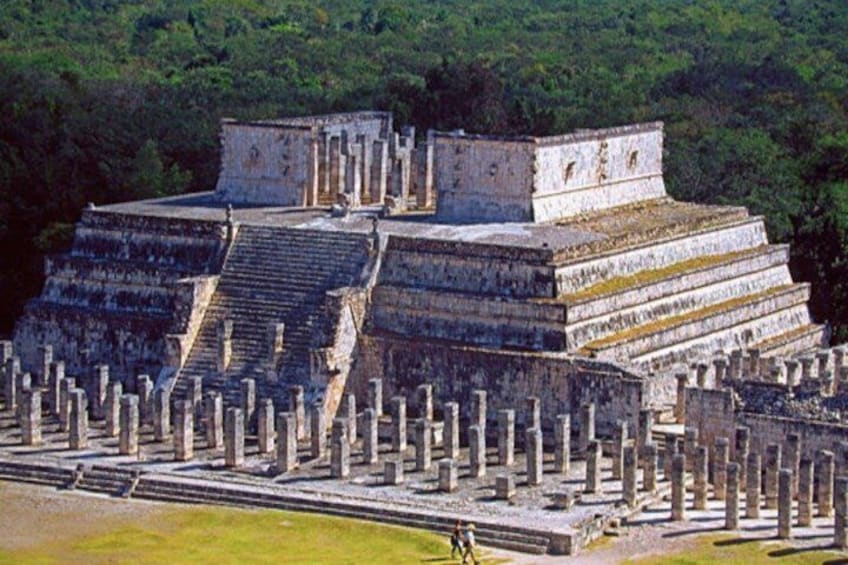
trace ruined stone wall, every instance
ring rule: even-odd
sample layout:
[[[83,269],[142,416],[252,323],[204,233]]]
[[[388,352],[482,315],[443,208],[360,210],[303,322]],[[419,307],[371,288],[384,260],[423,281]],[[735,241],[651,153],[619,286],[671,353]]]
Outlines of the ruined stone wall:
[[[222,122],[221,143],[221,168],[215,194],[219,200],[236,204],[258,204],[284,206],[305,206],[308,189],[316,182],[318,158],[316,132],[314,128],[307,126],[296,126],[263,122],[241,123],[226,119]]]
[[[820,449],[835,450],[837,443],[848,439],[848,425],[835,423],[811,421],[747,412],[742,411],[737,414],[737,424],[749,427],[751,431],[751,439],[750,450],[763,454],[769,444],[784,444],[789,433],[797,433],[801,436],[802,455],[815,460],[816,451]]]
[[[686,415],[685,422],[687,427],[693,427],[698,429],[700,443],[712,448],[717,437],[725,437],[731,440],[731,446],[735,437],[736,413],[736,407],[733,392],[727,389],[703,389],[691,387],[686,389]]]
[[[384,400],[396,395],[406,395],[411,398],[416,387],[423,383],[432,383],[438,406],[447,401],[459,401],[462,418],[467,419],[471,392],[475,389],[488,390],[488,417],[494,420],[497,409],[512,408],[517,409],[517,422],[523,426],[525,398],[532,395],[541,397],[543,425],[550,432],[557,414],[572,413],[572,426],[579,426],[579,408],[586,401],[596,401],[597,433],[606,436],[611,435],[616,419],[627,419],[633,427],[637,425],[639,411],[643,405],[644,380],[612,364],[554,354],[541,354],[470,348],[423,340],[412,341],[384,336],[366,335],[361,340],[360,353],[350,378],[350,387],[361,399],[365,400],[368,378],[383,378]]]
[[[533,184],[533,219],[538,222],[551,221],[584,213],[666,196],[662,175],[662,155],[663,135],[661,123],[648,123],[539,139],[536,154],[536,168]]]
[[[535,162],[535,145],[531,137],[513,140],[479,136],[457,136],[439,133],[435,135],[434,182],[438,195],[437,218],[442,221],[475,222],[527,222],[533,220],[531,200]]]

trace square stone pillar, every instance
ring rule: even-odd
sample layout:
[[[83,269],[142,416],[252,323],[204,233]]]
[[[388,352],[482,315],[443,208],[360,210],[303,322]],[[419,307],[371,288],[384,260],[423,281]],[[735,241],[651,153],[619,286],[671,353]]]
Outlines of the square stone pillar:
[[[378,463],[379,452],[378,447],[378,420],[376,412],[373,408],[367,408],[363,414],[363,429],[362,433],[363,439],[363,462],[368,465],[373,465]]]
[[[60,386],[59,411],[59,430],[63,432],[68,432],[70,428],[71,396],[71,392],[76,388],[76,382],[74,378],[66,378],[61,381]]]
[[[635,508],[636,504],[637,488],[636,482],[637,480],[637,465],[636,448],[628,442],[623,446],[622,459],[622,489],[624,502],[631,508]]]
[[[592,402],[581,405],[579,436],[579,450],[586,454],[589,442],[595,439],[595,404]]]
[[[228,370],[232,355],[232,344],[233,320],[224,319],[218,321],[216,328],[217,350],[216,368],[218,373],[224,374]]]
[[[740,489],[745,491],[747,479],[746,463],[750,448],[750,432],[749,428],[742,426],[737,426],[735,430],[735,448],[733,460],[739,464],[739,471],[740,475],[739,479]]]
[[[476,424],[469,427],[468,432],[469,442],[470,476],[473,478],[480,478],[486,476],[486,452],[485,429]]]
[[[561,414],[556,417],[554,432],[555,438],[555,451],[554,472],[560,474],[567,475],[570,471],[570,462],[571,456],[570,452],[571,422],[570,414]]]
[[[543,470],[543,454],[542,431],[538,428],[532,428],[525,431],[526,460],[527,482],[529,486],[537,486],[542,484]]]
[[[501,474],[496,477],[496,483],[495,488],[496,494],[496,498],[502,500],[509,500],[513,498],[515,494],[515,479],[513,475],[509,474]]]
[[[93,378],[91,386],[91,394],[92,398],[91,413],[92,418],[96,420],[105,420],[105,412],[104,407],[106,398],[106,394],[109,381],[109,366],[104,364],[95,366]]]
[[[225,466],[232,468],[243,467],[245,454],[244,450],[245,422],[244,412],[240,408],[228,407],[225,413],[224,439],[225,449]]]
[[[22,410],[23,398],[26,393],[32,390],[32,381],[30,373],[26,372],[27,373],[19,373],[16,375],[15,396],[15,402],[16,409],[15,413],[19,426],[20,424],[20,419]]]
[[[791,389],[798,385],[798,376],[799,362],[793,359],[785,360],[786,380],[786,385]]]
[[[713,455],[713,474],[714,496],[716,500],[725,500],[726,496],[727,466],[729,462],[729,439],[722,437],[715,439]]]
[[[372,202],[380,204],[384,202],[388,188],[389,162],[388,143],[382,140],[374,140],[372,146],[372,159],[371,168],[370,191]]]
[[[185,399],[191,402],[192,407],[193,419],[194,424],[198,425],[202,423],[203,383],[202,377],[197,376],[195,377],[191,377],[187,380],[185,394]]]
[[[222,396],[219,392],[211,391],[204,396],[204,409],[205,431],[207,448],[212,449],[218,449],[222,447],[224,443],[223,437],[224,419],[223,401]]]
[[[647,443],[644,448],[642,453],[643,465],[643,490],[653,493],[657,490],[657,469],[658,451],[656,443]]]
[[[834,524],[834,546],[838,549],[843,551],[848,549],[848,477],[841,476],[835,479],[834,483],[835,491],[835,506],[836,512]]]
[[[137,376],[136,383],[136,391],[138,396],[139,402],[138,406],[139,410],[139,416],[141,425],[151,425],[153,413],[152,407],[153,397],[153,391],[154,385],[149,375],[142,374]]]
[[[687,458],[687,463],[690,467],[686,470],[691,470],[691,467],[694,461],[695,450],[698,445],[699,433],[697,428],[691,427],[684,427],[684,453]]]
[[[800,435],[796,433],[789,433],[786,437],[785,449],[783,452],[783,458],[781,463],[781,467],[791,469],[793,480],[792,487],[792,494],[793,498],[797,498],[798,482],[798,474],[802,448]]]
[[[589,493],[594,493],[598,494],[602,493],[601,468],[601,463],[602,447],[600,441],[593,439],[588,444],[586,454],[586,482],[584,492]]]
[[[368,382],[368,395],[367,399],[369,408],[374,409],[378,418],[383,415],[383,404],[382,383],[382,379],[370,379]]]
[[[39,390],[32,390],[26,392],[23,397],[21,423],[22,441],[23,445],[32,446],[40,445],[42,443],[41,394]]]
[[[123,387],[121,382],[110,382],[107,388],[107,391],[104,410],[105,410],[105,435],[111,438],[118,437],[121,429],[120,415],[121,403],[121,398],[123,394]]]
[[[439,491],[449,493],[456,491],[458,487],[458,467],[455,460],[451,459],[441,459],[438,464],[439,478]]]
[[[298,385],[289,386],[289,411],[294,415],[297,427],[296,432],[296,437],[298,440],[307,438],[307,426],[306,413],[304,399],[304,391],[302,386]]]
[[[419,418],[424,418],[431,422],[433,421],[433,414],[434,410],[433,405],[433,386],[430,384],[420,384],[416,390],[416,405]]]
[[[350,444],[347,435],[347,419],[337,418],[333,420],[331,440],[331,477],[338,479],[345,479],[349,477],[350,463]]]
[[[176,461],[189,461],[193,459],[194,435],[194,413],[192,400],[179,400],[175,403],[174,410],[174,432],[173,436]]]
[[[396,396],[391,399],[392,435],[392,450],[401,454],[407,449],[407,429],[406,406],[406,398],[402,396]]]
[[[274,449],[275,434],[274,421],[275,415],[273,401],[267,398],[260,401],[257,413],[257,417],[258,453],[265,454],[271,453]]]
[[[333,203],[337,203],[339,194],[344,193],[345,185],[346,161],[346,156],[342,154],[342,139],[338,136],[332,136],[329,138],[330,190],[330,195]]]
[[[471,401],[470,425],[476,425],[480,427],[485,435],[486,422],[487,418],[487,390],[472,390]]]
[[[664,480],[671,481],[673,456],[679,453],[677,445],[678,443],[676,437],[670,434],[666,434],[665,439],[663,462]]]
[[[349,443],[352,445],[356,442],[358,430],[357,429],[357,409],[356,398],[354,394],[349,393],[344,396],[341,407],[341,411],[347,422],[348,438]]]
[[[686,458],[685,454],[679,453],[673,456],[672,463],[671,488],[671,517],[672,521],[684,521],[686,518],[685,505],[685,478]]]
[[[404,481],[404,465],[402,459],[400,460],[387,460],[384,465],[384,483],[387,485],[401,485]]]
[[[542,429],[541,420],[541,401],[539,397],[534,396],[526,397],[526,406],[525,429]]]
[[[676,395],[676,401],[674,411],[675,421],[679,424],[684,424],[686,415],[685,391],[688,384],[689,377],[687,372],[683,371],[675,374],[677,384]]]
[[[458,460],[460,451],[459,428],[459,405],[455,402],[448,402],[443,405],[444,419],[444,454],[446,458],[451,459]]]
[[[515,411],[510,409],[506,409],[498,411],[498,464],[502,466],[511,466],[514,462],[515,426]]]
[[[122,455],[134,455],[138,453],[139,419],[139,396],[126,394],[120,397],[120,424],[119,453]]]
[[[817,489],[818,516],[825,517],[829,517],[833,515],[833,496],[834,474],[834,453],[828,450],[820,450],[817,454],[816,470],[818,491]]]
[[[423,472],[430,469],[432,460],[431,449],[431,440],[432,436],[431,421],[425,418],[419,418],[415,424],[416,465],[415,470],[419,472]]]
[[[62,361],[55,361],[50,364],[50,370],[47,387],[48,388],[47,399],[47,404],[51,415],[59,417],[60,407],[60,389],[62,380],[65,378],[65,363]]]
[[[154,389],[153,396],[153,428],[154,440],[157,442],[163,442],[168,440],[171,436],[171,422],[170,393],[166,388]]]
[[[267,369],[271,371],[276,371],[284,350],[285,323],[273,322],[268,324],[266,338],[267,345],[266,358]]]
[[[779,470],[778,479],[778,539],[789,539],[792,535],[792,470],[783,468]]]
[[[699,389],[705,389],[707,384],[707,378],[709,367],[706,363],[697,363],[696,366],[696,382]]]
[[[87,448],[88,444],[88,414],[87,397],[84,389],[73,389],[70,394],[70,401],[71,407],[69,417],[69,448],[72,450],[79,450]]]
[[[310,414],[311,442],[311,458],[316,459],[323,458],[326,454],[326,416],[323,404],[320,402],[315,402],[312,406]]]
[[[354,143],[349,143],[347,148],[344,191],[347,196],[352,207],[356,208],[361,205],[362,183],[361,173],[362,161],[362,147],[358,144]]]
[[[42,387],[47,385],[50,371],[50,366],[53,361],[53,347],[50,345],[42,345],[38,347],[39,361],[38,369],[35,374],[34,383],[35,387]]]
[[[739,523],[739,507],[740,465],[735,462],[727,464],[726,500],[725,507],[725,529],[732,530],[738,529]]]
[[[641,409],[639,415],[639,428],[637,436],[637,453],[641,464],[645,447],[652,442],[653,412],[651,409]]]
[[[298,465],[297,442],[297,423],[295,414],[291,411],[277,414],[277,438],[276,447],[277,451],[276,468],[278,473],[285,473],[295,469]]]
[[[781,446],[778,444],[771,444],[767,446],[764,464],[765,466],[765,508],[770,509],[774,509],[778,507],[778,480],[781,461]]]
[[[713,360],[714,371],[715,375],[715,388],[721,388],[726,377],[727,371],[728,362],[727,358],[722,356],[717,358]]]
[[[17,376],[21,371],[20,359],[16,357],[9,357],[4,364],[4,391],[5,407],[7,411],[15,412],[17,409],[18,394],[17,389]]]
[[[760,500],[761,478],[761,456],[757,453],[751,451],[748,455],[746,463],[746,518],[757,519],[760,515]]]
[[[623,458],[624,450],[628,443],[628,424],[626,420],[618,420],[614,430],[612,452],[612,470],[611,475],[613,479],[622,480],[623,472]]]
[[[256,393],[255,380],[251,378],[245,378],[240,380],[240,397],[241,409],[246,433],[256,429]]]
[[[732,380],[740,380],[742,377],[742,367],[743,351],[740,349],[736,349],[731,352],[728,371],[728,377]]]
[[[798,498],[798,525],[802,527],[811,526],[813,513],[812,507],[813,503],[813,486],[814,482],[813,467],[813,461],[808,458],[802,458],[799,463],[799,475],[797,496]]]
[[[708,483],[708,450],[706,446],[698,445],[694,451],[694,459],[692,468],[693,476],[693,490],[694,494],[693,505],[693,509],[698,510],[705,510],[707,507]]]

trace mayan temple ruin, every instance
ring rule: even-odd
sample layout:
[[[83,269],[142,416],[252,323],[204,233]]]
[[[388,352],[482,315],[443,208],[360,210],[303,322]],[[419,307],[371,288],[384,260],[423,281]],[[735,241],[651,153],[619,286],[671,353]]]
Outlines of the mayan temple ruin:
[[[10,340],[2,342],[5,409],[16,408],[15,442],[37,447],[45,436],[72,453],[95,448],[105,468],[89,468],[71,457],[35,466],[0,456],[0,477],[34,473],[45,481],[173,500],[213,495],[223,502],[315,510],[437,529],[450,522],[451,497],[486,487],[500,514],[481,502],[463,506],[479,522],[483,542],[527,552],[574,553],[623,516],[670,496],[671,519],[682,519],[686,480],[693,476],[696,506],[709,481],[723,507],[745,490],[746,472],[765,475],[766,508],[812,505],[803,494],[815,486],[820,506],[838,490],[837,537],[846,535],[848,454],[848,369],[841,346],[832,348],[808,311],[809,284],[791,280],[787,245],[769,244],[763,220],[738,207],[677,202],[667,195],[663,178],[663,124],[647,123],[547,137],[499,137],[401,128],[396,132],[389,112],[361,112],[263,121],[222,121],[221,168],[214,192],[86,208],[69,253],[47,259],[42,294],[29,302]],[[231,486],[211,487],[218,466],[257,476],[294,476],[266,499]],[[150,467],[125,467],[140,450],[139,436],[174,448],[166,455],[149,455]],[[328,499],[320,504],[298,487],[297,473],[324,481]],[[179,475],[180,461],[219,461],[197,475]],[[785,494],[778,471],[787,467],[804,488]],[[403,483],[440,491],[445,499],[417,495]],[[402,490],[368,491],[363,483],[374,479]],[[572,473],[581,480],[565,488],[556,478]],[[729,529],[740,514],[728,506]],[[329,460],[328,477],[314,461]],[[552,502],[533,486],[544,484]]]

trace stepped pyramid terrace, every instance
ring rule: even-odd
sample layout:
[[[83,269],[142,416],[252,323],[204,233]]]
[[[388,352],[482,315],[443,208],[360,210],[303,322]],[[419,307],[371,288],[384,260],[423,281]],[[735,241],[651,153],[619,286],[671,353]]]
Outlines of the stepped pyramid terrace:
[[[529,553],[572,553],[645,508],[670,507],[672,520],[682,520],[688,477],[694,478],[695,497],[706,496],[705,456],[714,461],[713,488],[722,496],[743,484],[748,454],[758,455],[751,477],[766,471],[766,509],[777,509],[781,443],[804,485],[811,481],[803,460],[831,461],[814,481],[848,498],[848,459],[848,372],[844,347],[830,347],[808,310],[809,284],[791,280],[788,246],[769,244],[763,220],[743,208],[678,202],[667,195],[663,177],[663,124],[647,123],[547,137],[501,137],[395,128],[389,112],[360,112],[262,121],[222,120],[220,179],[210,192],[84,209],[70,252],[46,259],[44,290],[27,304],[10,340],[0,341],[4,407],[0,415],[0,477],[155,499],[249,505],[324,512],[440,530],[450,527],[458,514],[477,522],[483,543]],[[847,504],[837,507],[835,540],[848,547]],[[780,493],[781,517],[793,501]]]

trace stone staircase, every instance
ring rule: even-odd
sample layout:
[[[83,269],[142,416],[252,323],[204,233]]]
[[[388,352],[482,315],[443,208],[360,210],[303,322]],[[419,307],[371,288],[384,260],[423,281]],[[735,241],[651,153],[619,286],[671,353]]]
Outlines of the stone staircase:
[[[280,398],[285,396],[285,387],[276,385],[278,380],[284,383],[307,383],[310,376],[310,349],[328,345],[316,341],[327,334],[327,315],[323,308],[326,292],[333,289],[364,284],[363,273],[369,260],[370,240],[366,234],[241,225],[222,270],[218,284],[188,357],[177,378],[174,393],[182,394],[188,377],[202,377],[206,388],[218,389],[231,401],[237,400],[240,379],[246,377],[257,378],[257,395]],[[231,361],[223,375],[217,372],[217,327],[221,320],[231,320],[233,324]],[[274,367],[269,367],[267,329],[271,323],[285,323],[284,346],[280,362]]]
[[[93,363],[108,363],[116,378],[123,379],[139,372],[158,373],[165,352],[164,335],[180,323],[175,303],[180,280],[217,272],[226,246],[222,222],[185,220],[141,216],[97,210],[87,210],[76,228],[73,246],[68,254],[47,258],[45,268],[46,280],[41,295],[27,304],[24,315],[17,325],[14,339],[24,367],[34,366],[38,361],[37,344],[48,343],[53,346],[55,358],[64,360],[69,374],[83,374]]]

